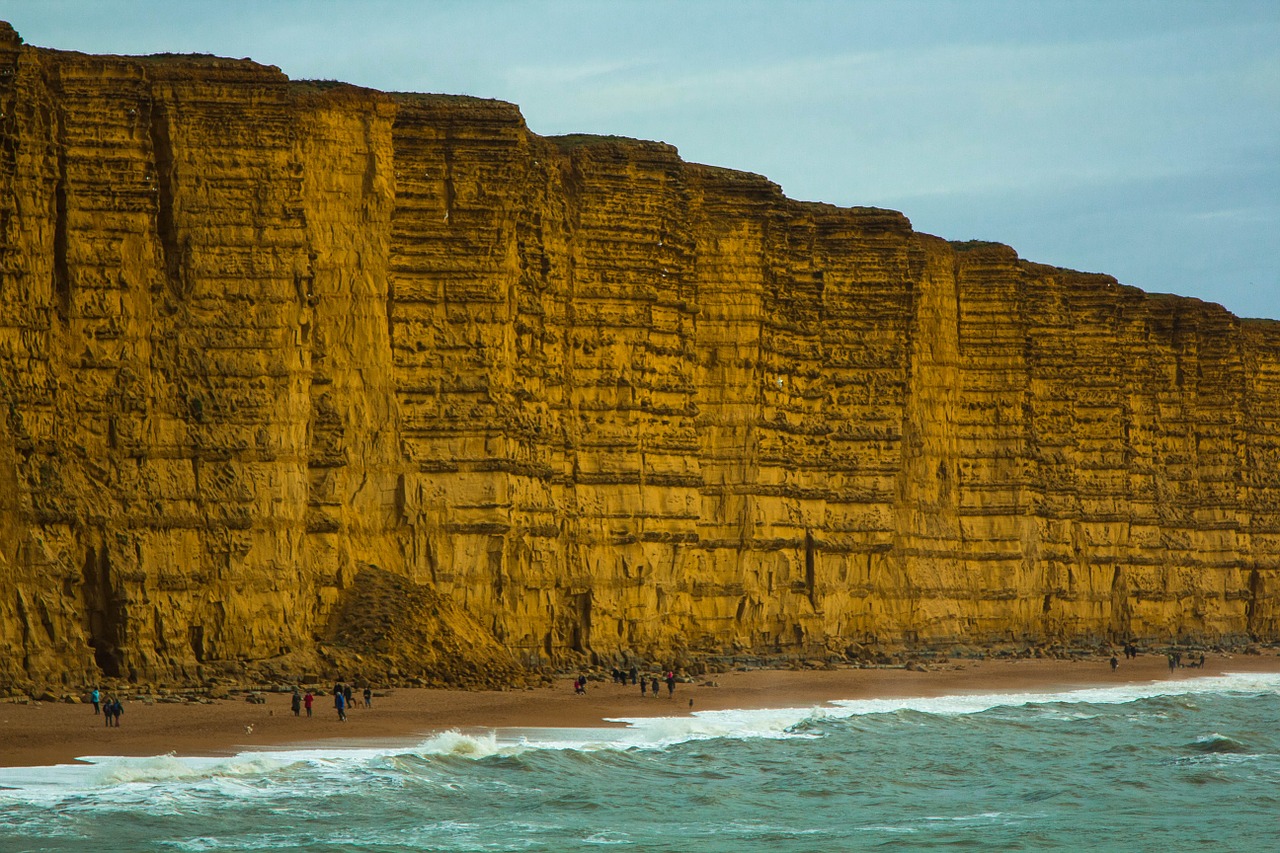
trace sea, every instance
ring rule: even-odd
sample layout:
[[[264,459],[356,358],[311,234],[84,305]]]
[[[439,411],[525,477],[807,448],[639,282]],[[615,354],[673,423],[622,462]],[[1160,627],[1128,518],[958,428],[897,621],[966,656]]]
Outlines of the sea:
[[[1228,674],[1220,676],[1057,692],[846,701],[787,709],[701,712],[688,717],[631,719],[617,729],[512,729],[446,732],[403,744],[256,751],[223,758],[89,756],[82,764],[0,769],[0,851],[112,851],[359,851],[696,851],[710,853],[830,851],[1280,851],[1280,674]]]

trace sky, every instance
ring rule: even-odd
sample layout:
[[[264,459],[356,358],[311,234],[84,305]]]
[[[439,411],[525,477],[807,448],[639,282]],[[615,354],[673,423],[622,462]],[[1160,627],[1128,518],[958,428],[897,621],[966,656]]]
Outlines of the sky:
[[[0,19],[11,22],[28,44],[94,53],[196,52],[247,58],[279,67],[293,79],[334,79],[383,90],[456,93],[515,102],[535,134],[600,133],[666,141],[686,160],[760,173],[793,198],[901,210],[919,231],[954,240],[982,239],[1006,243],[1028,260],[1116,276],[1123,284],[1220,303],[1239,316],[1280,318],[1280,2],[1267,0],[685,0],[681,2],[556,2],[541,0],[0,0]]]

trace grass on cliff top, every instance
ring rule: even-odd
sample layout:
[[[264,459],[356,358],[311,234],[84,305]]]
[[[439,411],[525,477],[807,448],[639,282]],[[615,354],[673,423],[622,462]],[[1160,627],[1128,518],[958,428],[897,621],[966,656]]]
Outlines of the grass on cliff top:
[[[331,78],[319,79],[309,79],[293,80],[292,82],[297,85],[302,85],[320,89],[329,89],[345,87],[351,87],[351,84]]]
[[[963,241],[951,240],[948,241],[949,245],[954,249],[958,251],[971,251],[986,248],[1009,248],[1004,244],[994,241],[972,239]]]
[[[616,135],[604,135],[581,133],[569,134],[544,137],[549,141],[553,143],[562,150],[566,151],[578,148],[605,144],[648,145],[659,145],[670,147],[663,143]]]
[[[505,110],[510,109],[517,109],[516,105],[510,102],[494,98],[488,98],[464,94],[397,91],[388,91],[384,93],[397,99],[433,103],[494,106]]]

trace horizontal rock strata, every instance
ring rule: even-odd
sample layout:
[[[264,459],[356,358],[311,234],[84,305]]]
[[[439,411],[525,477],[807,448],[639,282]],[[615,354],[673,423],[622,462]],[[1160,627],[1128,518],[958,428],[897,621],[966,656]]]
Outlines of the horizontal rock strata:
[[[795,202],[762,177],[683,162],[670,145],[604,137],[538,137],[508,103],[290,81],[276,68],[202,56],[100,57],[30,48],[3,26],[0,46],[0,677],[8,682],[109,677],[192,682],[229,661],[314,660],[323,646],[357,635],[367,657],[413,669],[412,647],[435,635],[427,669],[495,667],[752,651],[839,655],[854,645],[1278,635],[1280,631],[1280,324],[1237,319],[1216,305],[1125,288],[1112,279],[1028,263],[1000,244],[953,244],[916,232],[900,213]]]

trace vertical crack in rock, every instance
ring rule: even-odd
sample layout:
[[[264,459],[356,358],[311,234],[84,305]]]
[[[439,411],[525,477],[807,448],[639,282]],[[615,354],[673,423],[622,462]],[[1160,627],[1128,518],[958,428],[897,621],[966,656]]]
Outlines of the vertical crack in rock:
[[[805,569],[804,582],[807,596],[812,606],[817,609],[819,605],[815,590],[816,584],[816,567],[815,558],[816,546],[812,530],[805,530]]]
[[[1246,624],[1248,633],[1256,638],[1259,632],[1258,620],[1261,577],[1257,569],[1252,569],[1248,577],[1248,589],[1246,603]]]
[[[147,128],[156,187],[156,233],[162,254],[165,278],[171,292],[180,299],[186,298],[190,289],[187,270],[186,248],[180,237],[175,210],[177,167],[171,140],[169,109],[153,90],[150,106],[150,120]]]
[[[91,544],[86,549],[82,578],[81,592],[87,624],[88,645],[92,649],[95,662],[102,674],[108,677],[119,677],[122,673],[121,646],[121,608],[112,583],[110,559],[105,544],[96,550]]]
[[[67,153],[64,129],[66,120],[61,111],[55,108],[52,112],[57,162],[57,179],[54,191],[54,218],[52,271],[53,277],[52,288],[58,313],[65,323],[71,317],[71,279],[68,261],[68,218]]]

